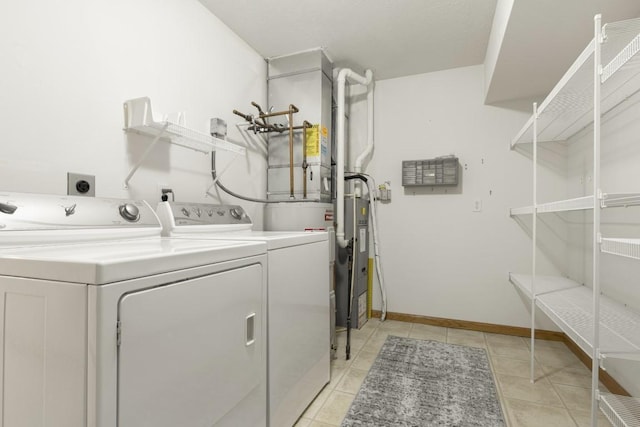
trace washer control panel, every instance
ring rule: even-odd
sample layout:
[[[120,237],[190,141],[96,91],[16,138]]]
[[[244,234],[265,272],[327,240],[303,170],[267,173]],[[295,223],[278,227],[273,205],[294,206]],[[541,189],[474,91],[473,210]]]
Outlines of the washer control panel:
[[[146,202],[138,200],[95,198],[24,193],[0,192],[0,230],[53,230],[95,228],[159,227],[159,222],[154,212]]]
[[[168,203],[176,225],[213,225],[244,224],[251,225],[252,223],[250,218],[244,209],[238,205],[220,205],[176,202],[162,202]]]

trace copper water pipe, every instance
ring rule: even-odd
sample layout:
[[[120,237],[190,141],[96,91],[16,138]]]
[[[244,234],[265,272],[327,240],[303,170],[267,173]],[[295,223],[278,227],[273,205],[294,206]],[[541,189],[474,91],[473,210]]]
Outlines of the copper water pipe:
[[[289,105],[289,109],[277,112],[269,113],[261,112],[261,108],[256,103],[252,102],[252,105],[256,106],[260,113],[258,118],[263,119],[263,123],[257,123],[260,125],[264,124],[267,129],[273,125],[267,125],[264,119],[271,117],[286,115],[288,116],[289,144],[290,191],[290,199],[294,199],[294,186],[293,153],[293,132],[294,128],[293,123],[293,114],[299,112],[299,110],[295,105],[291,104]],[[234,113],[254,123],[254,130],[256,122],[252,116],[243,114],[235,110]],[[304,152],[306,155],[306,147]],[[305,130],[305,137],[306,135],[306,128]],[[305,125],[301,126],[304,128]]]
[[[303,174],[303,198],[306,199],[307,197],[307,170],[308,166],[307,161],[307,134],[306,130],[312,127],[311,123],[305,120],[302,125],[303,131],[303,160],[302,164]]]
[[[288,115],[289,131],[289,157],[290,193],[290,199],[294,199],[294,169],[293,146],[293,120],[294,108],[293,104],[290,104],[289,109]]]
[[[288,116],[289,140],[289,163],[290,191],[290,199],[294,199],[294,167],[293,144],[294,143],[293,132],[294,128],[293,123],[293,114],[299,112],[299,110],[294,104],[290,104],[288,110],[278,112],[266,113],[262,113],[258,116],[262,119],[277,116],[286,115]],[[305,133],[306,135],[306,128]],[[306,186],[306,179],[305,184]],[[304,130],[304,124],[303,127]]]
[[[284,131],[288,131],[288,126],[287,128],[283,127],[279,127],[269,124],[265,126],[261,125],[262,124],[257,123],[257,131],[264,132],[274,132],[283,133]],[[293,130],[298,130],[303,129],[303,125],[293,126]],[[255,126],[251,126],[247,129],[253,131]]]
[[[279,112],[263,113],[259,114],[260,119],[261,118],[267,118],[276,116],[287,115],[299,112],[299,110],[295,105],[291,104],[290,104],[288,110],[284,110]]]

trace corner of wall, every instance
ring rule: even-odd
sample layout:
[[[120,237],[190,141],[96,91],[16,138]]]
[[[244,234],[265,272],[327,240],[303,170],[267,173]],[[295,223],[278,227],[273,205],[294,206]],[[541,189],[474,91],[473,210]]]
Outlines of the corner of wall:
[[[489,40],[485,56],[484,64],[485,74],[484,72],[485,84],[485,102],[489,95],[494,73],[504,38],[514,4],[514,0],[498,0],[496,7]]]

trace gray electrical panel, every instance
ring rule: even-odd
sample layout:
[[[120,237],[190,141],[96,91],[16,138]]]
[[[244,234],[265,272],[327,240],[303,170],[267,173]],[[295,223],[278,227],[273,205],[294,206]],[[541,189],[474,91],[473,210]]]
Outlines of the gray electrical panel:
[[[457,185],[458,181],[459,165],[458,158],[453,156],[446,156],[432,159],[422,160],[411,160],[402,162],[402,186],[426,186]]]
[[[303,183],[304,179],[303,164],[303,148],[306,152],[306,160],[308,165],[306,177],[307,199],[330,202],[332,194],[331,174],[332,130],[332,64],[320,49],[312,51],[270,59],[268,65],[268,105],[276,111],[286,111],[292,103],[300,110],[293,115],[294,126],[302,126],[304,119],[314,126],[306,130],[307,138],[305,147],[303,147],[303,130],[295,130],[293,143],[294,197],[300,200],[304,198]],[[273,200],[290,200],[290,175],[289,132],[269,133],[268,151],[267,198]],[[288,127],[288,115],[268,119],[270,123]]]
[[[344,218],[345,236],[347,240],[354,238],[353,253],[355,261],[353,265],[355,280],[353,284],[353,296],[351,316],[351,326],[359,329],[367,322],[368,257],[369,251],[368,245],[369,239],[368,225],[369,211],[369,201],[365,199],[356,199],[355,219],[356,227],[354,234],[354,219],[353,198],[345,198],[345,214]],[[339,248],[336,254],[335,272],[336,288],[336,326],[347,326],[348,303],[350,295],[348,289],[349,271],[347,249]]]

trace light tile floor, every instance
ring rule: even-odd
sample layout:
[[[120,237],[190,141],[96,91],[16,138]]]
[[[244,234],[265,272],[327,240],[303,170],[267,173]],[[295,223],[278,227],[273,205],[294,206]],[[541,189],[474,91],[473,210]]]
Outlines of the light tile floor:
[[[368,371],[388,335],[425,339],[482,348],[486,348],[493,371],[498,393],[508,427],[590,427],[590,389],[591,373],[562,342],[536,340],[535,361],[536,382],[532,385],[529,380],[530,362],[530,340],[518,337],[387,320],[381,323],[378,319],[370,319],[361,330],[352,330],[351,349],[351,360],[345,360],[346,332],[338,332],[338,358],[331,363],[331,381],[310,405],[294,427],[332,427],[339,426]],[[600,413],[599,426],[610,427],[608,421]]]

